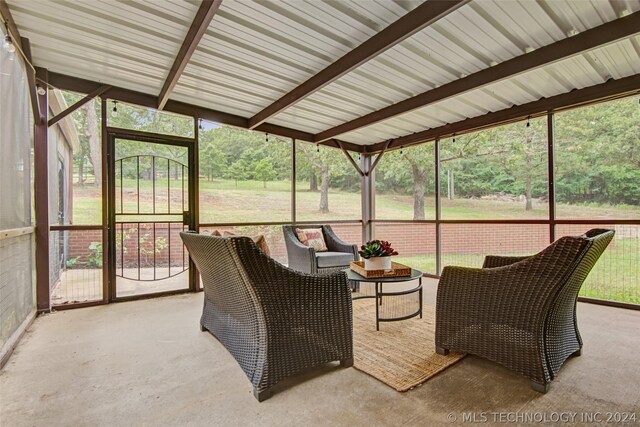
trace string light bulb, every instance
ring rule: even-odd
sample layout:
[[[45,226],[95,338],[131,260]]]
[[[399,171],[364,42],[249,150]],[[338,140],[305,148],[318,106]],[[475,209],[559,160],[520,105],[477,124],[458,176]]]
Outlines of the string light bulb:
[[[117,103],[119,101],[114,100],[113,103],[114,104],[113,108],[111,112],[111,117],[116,118],[118,116]]]
[[[455,134],[454,132],[452,142],[455,143],[456,141]]]
[[[5,21],[6,36],[4,37],[3,44],[3,49],[10,53],[14,53],[16,49],[11,36],[8,27],[8,25]]]
[[[403,152],[403,146],[401,146],[400,149],[400,153],[402,156]]]
[[[531,116],[528,116],[527,119],[526,127],[529,128],[530,126],[530,120]]]
[[[320,146],[318,143],[317,147],[317,151],[316,149],[317,153],[320,153]]]
[[[268,143],[269,141],[269,134],[267,133],[265,133],[265,142]]]
[[[204,127],[202,123],[202,119],[199,119],[199,124],[198,126],[200,130],[204,130]]]

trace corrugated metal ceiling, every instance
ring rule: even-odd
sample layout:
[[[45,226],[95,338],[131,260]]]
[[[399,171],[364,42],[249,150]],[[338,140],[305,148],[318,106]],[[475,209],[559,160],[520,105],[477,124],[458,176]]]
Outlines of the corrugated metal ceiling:
[[[275,124],[316,133],[520,55],[633,12],[640,10],[639,0],[500,1],[496,0],[474,0],[268,120]],[[419,5],[421,1],[391,0],[343,1],[286,0],[274,1],[224,0],[171,95],[173,99],[249,118]],[[158,94],[199,6],[197,2],[173,0],[64,2],[56,0],[8,0],[9,7],[22,34],[31,40],[34,62],[55,72],[97,81],[151,94]],[[370,144],[566,92],[606,81],[640,73],[640,37],[636,36],[451,98],[340,136],[343,140],[360,144]]]

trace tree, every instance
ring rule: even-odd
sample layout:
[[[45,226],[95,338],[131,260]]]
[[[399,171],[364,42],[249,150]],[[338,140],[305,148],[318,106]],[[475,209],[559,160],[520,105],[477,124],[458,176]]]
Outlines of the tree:
[[[519,123],[505,127],[498,135],[502,141],[506,141],[508,146],[502,159],[502,165],[515,182],[524,182],[525,210],[529,211],[533,210],[533,200],[536,177],[544,181],[542,193],[546,195],[546,175],[544,166],[547,160],[546,151],[546,120],[541,120],[528,121],[524,127]]]
[[[200,170],[206,175],[208,180],[218,177],[222,177],[226,175],[228,167],[228,161],[224,152],[215,144],[212,143],[205,146],[200,153]]]
[[[275,179],[277,174],[273,166],[273,161],[269,158],[264,158],[257,162],[254,171],[254,175],[255,179],[263,182],[263,188],[266,188],[266,182]]]
[[[225,176],[228,179],[233,179],[237,188],[238,185],[238,181],[241,180],[243,181],[249,179],[249,166],[245,160],[241,159],[233,163],[228,167],[227,172]]]
[[[92,99],[82,107],[86,113],[86,125],[84,133],[88,140],[90,160],[93,165],[95,180],[94,186],[101,187],[102,177],[102,158],[101,141],[96,110],[95,99]]]
[[[413,220],[425,220],[425,205],[424,200],[425,192],[429,178],[433,176],[434,158],[433,144],[424,144],[408,149],[403,149],[388,153],[381,160],[385,165],[384,169],[380,167],[380,172],[381,178],[392,179],[399,183],[412,188],[413,200]]]

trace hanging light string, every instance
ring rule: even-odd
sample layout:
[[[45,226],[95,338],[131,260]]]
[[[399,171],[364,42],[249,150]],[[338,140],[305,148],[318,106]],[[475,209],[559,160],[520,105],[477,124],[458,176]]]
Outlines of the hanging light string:
[[[198,121],[198,127],[200,130],[204,130],[204,128],[203,123],[202,125],[203,120],[201,117]]]
[[[8,38],[13,46],[13,48],[19,52],[23,59],[25,64],[26,64],[32,69],[34,74],[36,71],[34,66],[29,60],[18,43],[15,42],[17,39],[11,32],[9,28],[9,24],[0,13],[0,18],[1,18],[6,30],[6,36],[4,40]]]
[[[530,114],[527,118],[527,120],[526,127],[529,128],[530,126],[530,121],[531,117]]]
[[[117,106],[117,100],[113,100],[113,104],[114,104],[111,114],[111,115],[113,118],[117,117],[118,113]]]

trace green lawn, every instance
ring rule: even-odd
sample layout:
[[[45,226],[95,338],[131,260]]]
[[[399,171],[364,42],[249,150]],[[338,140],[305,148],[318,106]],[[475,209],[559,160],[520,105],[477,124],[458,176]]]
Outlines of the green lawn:
[[[580,295],[600,299],[640,304],[640,238],[617,238],[614,243],[603,254],[596,265],[587,278],[581,289]],[[452,265],[478,268],[482,266],[485,254],[443,254],[443,266]],[[394,261],[405,264],[429,273],[436,273],[436,262],[435,255],[422,256],[394,257]],[[523,255],[521,254],[506,254],[501,255]]]
[[[291,220],[291,183],[282,181],[268,182],[265,189],[263,182],[252,181],[212,180],[200,179],[200,221],[204,223],[247,222],[282,222]],[[535,202],[533,211],[526,212],[522,202],[469,199],[442,199],[442,219],[544,219],[548,217],[548,204]],[[309,192],[307,183],[298,183],[296,192],[297,216],[298,220],[358,220],[361,216],[360,194],[330,189],[328,214],[319,212],[320,192]],[[620,219],[640,217],[640,206],[580,206],[557,204],[558,217],[573,218],[613,218]],[[80,187],[74,186],[74,224],[95,224],[101,221],[101,191],[93,186]],[[413,220],[413,198],[409,195],[377,194],[376,199],[376,219]],[[151,211],[153,198],[151,180],[140,180],[140,202],[142,210]],[[137,189],[133,180],[123,180],[125,208],[134,208],[137,203]],[[165,178],[156,182],[156,201],[158,209],[167,207],[167,182]],[[172,211],[180,212],[181,208],[180,200],[181,180],[171,180],[171,199]],[[425,219],[435,219],[434,200],[432,196],[425,196]]]
[[[265,189],[263,182],[248,181],[216,180],[208,181],[203,178],[200,182],[200,223],[285,222],[291,220],[290,211],[291,205],[290,182],[268,182]],[[605,253],[583,286],[581,295],[611,300],[640,303],[640,238],[617,236],[615,243]],[[524,211],[523,203],[499,201],[467,199],[442,200],[442,219],[543,219],[547,217],[547,204],[534,204],[534,210],[529,212]],[[320,213],[318,209],[320,193],[308,191],[308,184],[299,182],[297,194],[297,219],[321,222],[331,220],[357,220],[361,217],[360,194],[332,190],[329,195],[330,213]],[[99,224],[101,220],[101,190],[93,186],[75,187],[73,197],[73,224]],[[622,206],[575,206],[559,204],[558,211],[566,218],[640,218],[640,207]],[[378,194],[376,198],[376,214],[379,219],[412,219],[413,209],[413,200],[411,196]],[[481,267],[484,254],[443,254],[443,264]],[[435,272],[435,256],[413,256],[409,257],[398,257],[396,261],[408,264],[427,272]],[[153,206],[151,181],[140,181],[140,209],[150,212]],[[125,208],[132,209],[137,206],[137,191],[133,180],[125,180],[123,189]],[[161,209],[167,206],[167,180],[158,180],[156,190],[156,208]],[[181,212],[181,181],[172,181],[171,201],[172,211]],[[426,219],[434,219],[433,197],[426,196],[425,201]]]

